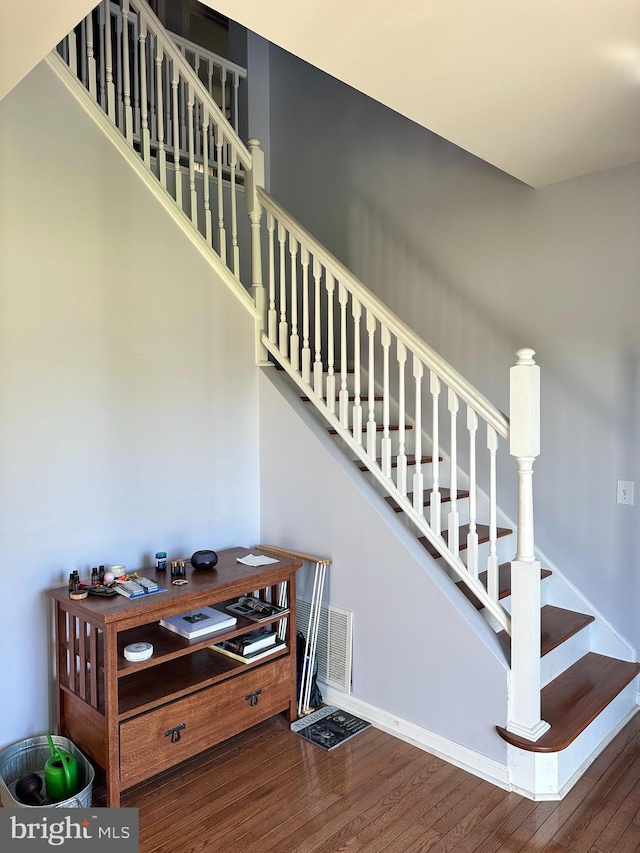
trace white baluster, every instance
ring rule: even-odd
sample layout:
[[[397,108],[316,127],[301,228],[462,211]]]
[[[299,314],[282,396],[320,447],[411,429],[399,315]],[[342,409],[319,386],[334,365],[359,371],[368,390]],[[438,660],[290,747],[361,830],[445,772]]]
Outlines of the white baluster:
[[[430,374],[430,391],[432,398],[432,489],[430,499],[430,525],[436,534],[441,534],[441,507],[440,474],[439,433],[439,398],[441,390],[441,383],[439,378],[432,370]]]
[[[232,250],[233,272],[237,279],[240,279],[239,256],[238,231],[237,208],[236,172],[237,154],[236,147],[230,146],[231,154],[230,195],[231,201],[230,205],[231,217],[231,238]],[[259,261],[260,256],[260,252],[253,254],[253,260]],[[256,286],[256,282],[252,282],[252,287]],[[259,287],[262,284],[260,279]]]
[[[236,72],[233,73],[233,103],[232,124],[237,134],[238,132],[238,117],[239,113],[238,106],[239,80],[239,74]]]
[[[489,519],[489,554],[487,560],[487,591],[492,601],[499,602],[499,570],[497,554],[497,461],[498,437],[494,428],[487,423],[487,446],[490,456]]]
[[[148,33],[148,41],[147,58],[148,64],[147,75],[149,98],[149,126],[151,137],[157,142],[158,135],[156,109],[155,73],[155,41],[152,33]]]
[[[163,73],[163,49],[158,38],[156,41],[156,56],[155,61],[156,65],[157,121],[158,159],[159,178],[162,185],[166,190],[167,187],[166,154],[164,141],[165,137],[164,108],[163,83],[162,79]]]
[[[459,515],[457,507],[457,416],[459,409],[459,400],[453,389],[448,390],[448,407],[450,415],[451,434],[450,441],[450,509],[448,516],[448,544],[450,551],[457,557],[459,553]]]
[[[220,75],[221,83],[221,110],[223,115],[227,118],[226,111],[226,68],[222,67]]]
[[[223,262],[226,263],[227,252],[226,249],[226,235],[224,223],[223,177],[222,171],[223,132],[219,123],[215,123],[216,158],[217,201],[218,231],[218,252]]]
[[[279,350],[283,357],[287,359],[288,349],[288,333],[287,310],[286,275],[286,257],[285,253],[286,241],[286,231],[284,225],[278,221],[278,234],[280,265],[280,311],[279,334]]]
[[[467,537],[467,551],[468,555],[467,566],[470,575],[477,580],[478,576],[478,546],[477,523],[477,497],[476,493],[477,483],[476,460],[476,437],[478,426],[478,418],[476,412],[471,406],[467,405],[467,428],[470,436],[469,455],[469,531]]]
[[[198,212],[197,208],[198,204],[196,188],[195,173],[194,129],[194,93],[192,84],[188,82],[187,89],[187,116],[188,138],[189,177],[190,195],[190,206],[191,220],[195,227],[198,228]]]
[[[303,340],[301,365],[302,373],[302,378],[305,383],[310,384],[311,380],[311,352],[309,344],[310,324],[309,299],[309,271],[310,257],[308,249],[304,245],[301,249],[302,283],[303,309]]]
[[[389,369],[389,353],[391,342],[391,334],[387,327],[381,323],[381,343],[383,350],[383,435],[381,443],[381,465],[383,473],[386,477],[391,477],[391,451],[390,420],[389,399],[390,393],[389,382],[390,378]]]
[[[132,47],[133,69],[133,128],[134,132],[140,133],[141,125],[140,100],[140,88],[139,55],[136,49],[136,43],[139,37],[137,30],[137,18],[132,15],[131,19],[133,26],[133,42]]]
[[[367,433],[367,454],[371,460],[377,460],[377,427],[375,417],[375,333],[377,325],[376,319],[371,311],[367,308],[366,319],[366,326],[368,337],[368,410]]]
[[[80,44],[81,48],[80,57],[80,77],[84,86],[88,87],[87,62],[86,39],[86,31],[87,27],[86,23],[86,19],[83,19],[80,24]]]
[[[397,338],[397,357],[399,372],[398,398],[399,410],[399,441],[396,474],[396,481],[398,490],[402,496],[407,496],[407,467],[406,444],[406,425],[405,372],[405,367],[407,359],[407,350],[405,345]]]
[[[323,375],[322,352],[321,317],[321,281],[322,269],[318,260],[314,256],[312,269],[314,281],[314,331],[315,353],[313,370],[314,384],[314,392],[321,400],[323,397]]]
[[[267,313],[265,290],[263,282],[261,228],[263,209],[259,199],[258,190],[264,187],[265,176],[264,157],[258,139],[252,138],[248,142],[248,148],[251,155],[251,168],[245,173],[245,192],[246,212],[250,220],[251,238],[251,291],[260,319],[260,338],[266,327]],[[236,167],[236,155],[234,151],[232,174],[232,189],[235,196]],[[260,360],[267,363],[267,351],[260,343]],[[236,276],[240,279],[239,260],[238,255]]]
[[[339,416],[341,425],[347,430],[349,426],[349,396],[347,380],[348,373],[347,358],[347,315],[348,291],[344,285],[340,280],[338,297],[340,308],[340,332],[341,336],[340,355],[340,381],[339,402]]]
[[[166,119],[165,136],[169,147],[173,136],[173,123],[171,101],[171,66],[170,57],[167,55],[167,60],[164,64],[164,115]]]
[[[179,81],[178,94],[179,111],[180,123],[179,146],[181,150],[187,150],[187,136],[186,113],[185,82],[180,77],[179,70],[178,72],[178,77]]]
[[[202,147],[203,169],[203,197],[205,228],[205,235],[208,245],[212,246],[212,222],[210,204],[210,186],[209,163],[209,115],[207,106],[203,103],[202,108]]]
[[[176,61],[172,60],[172,67],[173,72],[171,84],[172,104],[173,150],[175,189],[175,198],[179,207],[183,210],[182,175],[180,167],[179,108],[178,98],[179,76],[179,72]]]
[[[360,302],[355,295],[352,295],[352,314],[354,322],[354,403],[352,415],[352,420],[353,438],[358,445],[362,445],[362,436],[363,416],[361,400],[361,365],[360,361],[361,333],[360,325],[362,314],[362,307]]]
[[[90,93],[95,100],[97,96],[97,69],[94,51],[94,41],[93,12],[86,17],[86,53],[87,65],[88,87]]]
[[[124,117],[125,137],[133,145],[133,119],[131,97],[130,75],[129,52],[129,28],[128,24],[129,6],[129,0],[122,0],[123,5],[122,10],[122,62],[123,84],[123,99]]]
[[[140,71],[141,103],[141,111],[140,115],[141,127],[141,141],[143,161],[150,167],[150,138],[148,114],[148,103],[146,65],[146,50],[147,28],[145,19],[141,19],[139,33],[139,49],[140,59],[139,63]]]
[[[214,65],[212,61],[208,60],[207,64],[208,72],[208,90],[213,100],[214,99],[213,88],[213,81]]]
[[[522,349],[517,352],[518,363],[511,368],[510,385],[510,453],[516,458],[518,466],[518,519],[516,559],[511,563],[512,634],[511,641],[511,692],[507,730],[536,742],[551,726],[541,719],[540,695],[540,563],[535,559],[532,479],[534,462],[540,451],[540,371],[533,358],[534,349]]]
[[[268,331],[269,340],[273,343],[277,343],[277,322],[278,320],[276,306],[275,264],[274,247],[274,239],[275,221],[271,212],[267,212],[268,249],[269,290]]]
[[[97,9],[98,14],[99,46],[99,90],[98,99],[103,111],[107,112],[106,93],[105,56],[105,13],[104,2]]]
[[[67,40],[67,50],[68,54],[67,59],[70,68],[77,77],[78,73],[77,48],[77,36],[74,28],[69,34]]]
[[[335,413],[336,391],[336,386],[334,366],[335,365],[334,322],[334,304],[335,278],[327,269],[326,274],[327,307],[328,327],[328,372],[326,384],[326,402],[329,413],[333,415]]]
[[[122,47],[123,39],[123,22],[122,15],[119,11],[116,18],[116,87],[115,91],[117,108],[115,121],[119,129],[123,132],[124,124],[123,87],[123,62],[122,57],[123,51]]]
[[[413,374],[415,385],[415,469],[413,479],[413,509],[420,515],[424,515],[424,480],[422,468],[422,382],[424,371],[424,365],[414,353],[413,358]]]
[[[297,264],[298,242],[296,238],[291,234],[289,234],[290,274],[291,310],[290,362],[293,368],[297,373],[300,369],[299,354],[300,344],[298,330],[298,305],[297,282]]]

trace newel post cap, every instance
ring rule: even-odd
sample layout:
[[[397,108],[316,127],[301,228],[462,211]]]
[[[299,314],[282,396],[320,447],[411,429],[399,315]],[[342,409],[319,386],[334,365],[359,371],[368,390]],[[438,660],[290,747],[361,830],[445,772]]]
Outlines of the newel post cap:
[[[510,452],[513,457],[536,458],[540,451],[540,369],[533,359],[535,352],[532,348],[523,348],[517,351],[517,363],[510,369]]]
[[[517,361],[517,365],[534,365],[535,361],[533,357],[535,354],[535,350],[531,348],[525,348],[522,348],[516,352]]]

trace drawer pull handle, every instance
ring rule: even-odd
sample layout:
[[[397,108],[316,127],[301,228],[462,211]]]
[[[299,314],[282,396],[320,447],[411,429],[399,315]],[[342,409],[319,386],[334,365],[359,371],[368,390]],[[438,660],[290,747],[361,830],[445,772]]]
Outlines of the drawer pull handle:
[[[260,689],[246,695],[245,700],[250,702],[250,705],[253,707],[259,704],[259,697],[263,691]]]
[[[180,741],[181,737],[181,731],[186,729],[186,722],[165,731],[165,737],[171,737],[171,743],[176,743]]]

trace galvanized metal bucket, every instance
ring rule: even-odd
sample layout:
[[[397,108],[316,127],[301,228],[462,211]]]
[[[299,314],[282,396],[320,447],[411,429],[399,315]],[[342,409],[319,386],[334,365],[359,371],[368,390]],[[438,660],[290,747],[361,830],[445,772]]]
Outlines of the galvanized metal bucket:
[[[44,778],[45,764],[51,753],[46,735],[41,735],[17,742],[0,753],[0,799],[5,808],[87,808],[91,806],[92,792],[95,773],[91,764],[75,745],[65,737],[54,735],[53,740],[56,747],[69,752],[76,757],[78,769],[78,782],[81,788],[75,796],[46,806],[33,806],[24,804],[15,798],[15,784],[22,776],[34,772]]]

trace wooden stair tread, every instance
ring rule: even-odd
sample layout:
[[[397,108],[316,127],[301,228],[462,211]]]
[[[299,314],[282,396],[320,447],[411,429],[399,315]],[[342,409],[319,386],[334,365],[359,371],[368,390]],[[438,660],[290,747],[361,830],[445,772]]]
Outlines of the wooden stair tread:
[[[389,431],[394,432],[399,431],[400,428],[399,425],[389,425]],[[383,425],[376,425],[376,432],[378,433],[383,432],[385,428]],[[326,430],[333,435],[337,434],[337,429],[330,427]],[[413,429],[413,425],[406,425],[404,430],[409,431]],[[363,424],[363,433],[366,433],[366,424]]]
[[[500,564],[498,572],[499,574],[499,599],[507,597],[511,595],[511,562]],[[485,605],[477,598],[473,592],[463,581],[458,581],[457,585],[465,595],[474,605],[478,609],[482,609]],[[487,571],[479,573],[479,580],[487,589]],[[550,570],[546,569],[541,569],[541,581],[552,574]]]
[[[594,621],[595,617],[591,615],[556,607],[551,605],[546,605],[541,608],[541,658],[547,654]],[[510,654],[510,638],[506,631],[500,631],[498,637],[509,658]]]
[[[509,743],[526,751],[539,752],[556,752],[567,748],[626,686],[640,673],[640,664],[620,660],[589,652],[541,690],[541,718],[552,727],[534,743],[509,732],[504,727],[496,726],[501,737]]]
[[[407,454],[406,457],[408,467],[414,465],[416,462],[414,454]],[[431,464],[433,460],[433,456],[423,456],[421,459],[421,464]],[[361,463],[356,460],[356,464],[358,465],[360,471],[366,472],[370,469],[363,463]],[[397,468],[397,457],[393,456],[391,464],[392,468]],[[379,456],[376,461],[379,466],[382,467],[382,460]],[[442,457],[439,457],[439,461],[443,461]]]
[[[487,543],[490,539],[489,532],[489,525],[477,524],[476,529],[479,544]],[[434,558],[439,558],[441,555],[437,548],[424,536],[418,540]],[[460,550],[466,549],[467,545],[466,539],[469,532],[469,524],[464,524],[459,529],[459,546]],[[497,539],[510,535],[513,531],[507,528],[497,528]],[[443,531],[442,536],[446,542],[448,539],[448,531]]]
[[[395,499],[388,495],[385,499],[394,510],[399,513],[403,511]],[[450,490],[445,488],[440,488],[441,501],[444,503],[451,501]],[[424,506],[430,506],[431,496],[431,492],[426,490],[424,492]],[[457,495],[457,499],[465,499],[469,497],[469,491],[458,490]],[[412,503],[413,501],[413,494],[408,492],[407,499]]]

